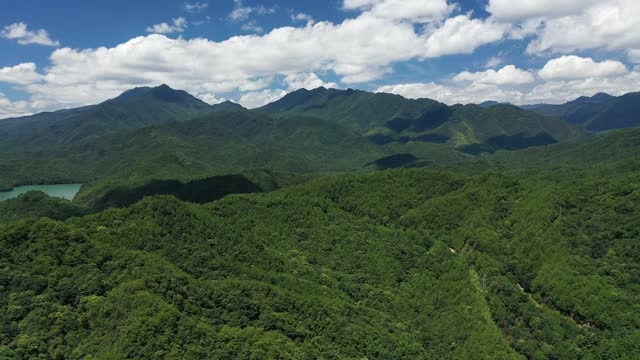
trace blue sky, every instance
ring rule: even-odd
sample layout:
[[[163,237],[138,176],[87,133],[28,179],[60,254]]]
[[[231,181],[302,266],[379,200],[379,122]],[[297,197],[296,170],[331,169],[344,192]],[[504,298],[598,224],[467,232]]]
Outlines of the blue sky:
[[[148,0],[132,1],[25,0],[5,2],[0,8],[0,118],[101,102],[133,86],[151,86],[166,83],[175,88],[182,88],[211,103],[229,99],[253,108],[275,99],[299,87],[325,86],[397,93],[411,98],[428,97],[448,103],[494,100],[518,103],[561,102],[602,91],[617,94],[638,90],[640,54],[640,6],[636,0],[332,0],[325,1],[237,0],[184,1]]]

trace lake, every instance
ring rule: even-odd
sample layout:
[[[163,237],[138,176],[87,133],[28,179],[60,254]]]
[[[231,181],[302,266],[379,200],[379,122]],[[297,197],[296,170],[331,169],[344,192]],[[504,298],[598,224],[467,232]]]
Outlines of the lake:
[[[0,201],[2,201],[14,198],[24,193],[31,191],[40,191],[44,192],[50,196],[55,197],[63,198],[71,201],[79,191],[82,184],[58,184],[56,185],[41,185],[19,186],[8,192],[0,192]]]

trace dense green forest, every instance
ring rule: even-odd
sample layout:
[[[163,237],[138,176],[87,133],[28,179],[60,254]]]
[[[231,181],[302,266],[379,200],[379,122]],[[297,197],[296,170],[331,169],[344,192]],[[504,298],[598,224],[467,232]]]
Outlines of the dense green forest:
[[[266,194],[232,195],[211,203],[199,205],[167,196],[148,197],[133,206],[81,217],[70,210],[68,220],[26,219],[0,228],[1,258],[1,350],[6,358],[56,357],[61,358],[328,358],[573,359],[634,358],[640,350],[640,254],[638,250],[640,170],[601,176],[604,171],[558,172],[510,175],[490,171],[471,176],[454,172],[413,169],[349,175],[325,176]],[[4,217],[20,208],[14,205],[3,208]]]
[[[640,164],[640,129],[627,129],[592,134],[582,126],[505,104],[448,106],[431,100],[408,100],[395,95],[323,89],[297,91],[255,112],[229,102],[211,107],[183,92],[164,87],[135,89],[103,104],[7,121],[0,128],[0,190],[23,184],[85,182],[72,202],[34,191],[0,203],[0,359],[637,359],[640,352]],[[580,104],[612,99],[601,96],[580,100]]]

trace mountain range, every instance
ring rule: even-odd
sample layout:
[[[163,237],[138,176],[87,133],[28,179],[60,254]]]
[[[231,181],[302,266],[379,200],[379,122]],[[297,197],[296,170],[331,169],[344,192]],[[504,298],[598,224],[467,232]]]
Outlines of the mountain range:
[[[133,89],[102,104],[0,121],[0,188],[36,183],[84,183],[72,202],[33,191],[0,203],[0,359],[116,359],[511,359],[636,359],[640,334],[640,248],[638,243],[640,224],[640,128],[593,132],[600,120],[584,121],[577,113],[611,115],[610,124],[624,125],[615,115],[630,109],[634,94],[617,98],[601,95],[553,107],[539,105],[525,109],[508,104],[448,105],[429,99],[410,100],[397,95],[321,88],[295,91],[262,108],[251,110],[230,102],[210,106],[185,92],[165,86]]]
[[[616,129],[635,127],[640,126],[640,93],[630,93],[617,97],[603,93],[599,93],[591,97],[582,97],[564,104],[556,105],[543,104],[520,106],[524,109],[533,111],[545,116],[560,118],[572,124],[577,124],[590,131],[605,131]]]
[[[199,174],[245,169],[264,168],[295,172],[346,171],[357,169],[394,154],[410,153],[420,162],[451,162],[503,149],[512,150],[555,143],[585,136],[579,127],[509,105],[503,105],[484,108],[474,105],[449,106],[429,99],[412,100],[396,95],[371,93],[354,90],[317,89],[295,91],[275,102],[253,111],[229,102],[211,106],[185,92],[163,85],[155,88],[137,88],[97,105],[0,121],[0,147],[3,151],[2,180],[6,184],[18,184],[79,181],[84,182],[117,174],[162,177],[178,173]]]

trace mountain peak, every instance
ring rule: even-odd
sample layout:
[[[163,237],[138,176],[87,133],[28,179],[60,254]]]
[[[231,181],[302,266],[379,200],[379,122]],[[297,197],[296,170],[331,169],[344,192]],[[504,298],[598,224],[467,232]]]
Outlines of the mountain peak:
[[[150,98],[166,102],[207,106],[207,104],[182,90],[175,90],[166,84],[162,84],[156,87],[137,87],[126,91],[114,99],[109,101],[139,101]]]
[[[591,97],[586,96],[582,96],[573,101],[573,103],[598,103],[606,101],[610,99],[614,98],[614,96],[601,92],[596,94]]]
[[[238,110],[245,109],[243,106],[237,103],[227,100],[226,101],[216,104],[212,105],[211,108],[215,110]]]

